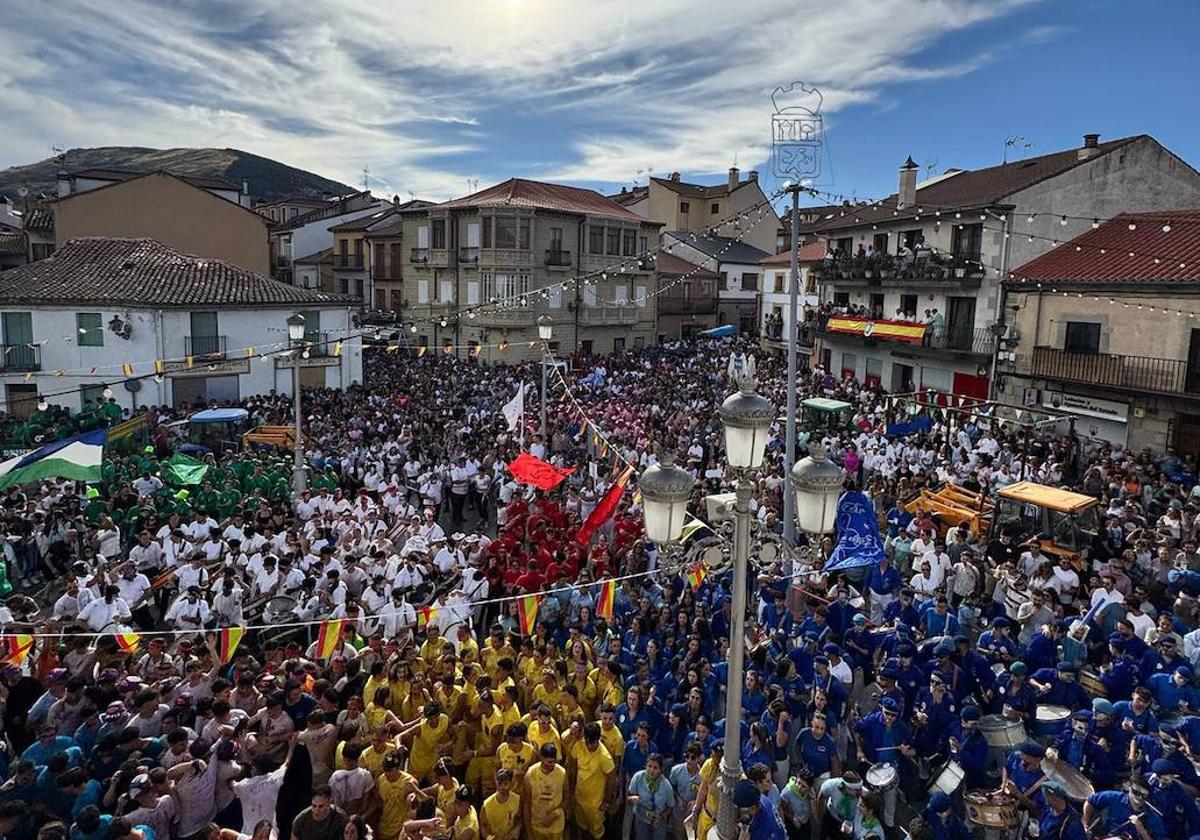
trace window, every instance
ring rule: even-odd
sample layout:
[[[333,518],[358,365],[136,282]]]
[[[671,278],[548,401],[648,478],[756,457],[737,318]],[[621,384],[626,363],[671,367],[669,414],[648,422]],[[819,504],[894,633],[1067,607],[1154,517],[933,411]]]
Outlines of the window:
[[[837,249],[840,251],[842,255],[848,256],[852,255],[853,249],[853,237],[845,237],[837,240]]]
[[[690,211],[690,207],[689,202],[685,201],[680,201],[680,214],[688,214]]]
[[[344,295],[349,295],[349,279],[343,276],[340,280],[340,293]]]
[[[385,264],[386,250],[383,243],[376,243],[373,250],[373,262],[372,269],[375,277],[386,277],[386,262]]]
[[[477,221],[467,224],[467,239],[466,248],[480,248],[480,225]]]
[[[289,208],[289,218],[295,219],[299,214],[298,208]]]
[[[441,302],[454,302],[454,279],[439,279],[438,292],[438,300]]]
[[[417,248],[424,250],[429,248],[429,243],[430,239],[428,226],[423,225],[418,228],[417,244]]]
[[[613,299],[618,306],[623,306],[629,303],[628,294],[629,296],[628,286],[624,284],[618,284],[614,286],[614,294]]]
[[[621,337],[616,337],[618,338],[614,338],[613,353],[619,353],[624,352],[625,348],[625,338]]]
[[[479,304],[480,300],[480,284],[478,280],[467,281],[467,305],[472,306]]]
[[[634,293],[634,302],[637,307],[645,307],[647,302],[647,287],[643,286],[636,286]]]
[[[519,233],[518,248],[524,250],[530,250],[530,236],[531,228],[530,219],[526,218],[519,219]]]
[[[719,273],[718,288],[719,291],[728,291],[728,276],[727,272],[723,271]]]
[[[560,254],[563,249],[563,229],[560,227],[550,227],[550,237],[549,250],[555,254]]]
[[[585,306],[595,306],[597,301],[596,285],[592,284],[588,284],[584,286],[583,293],[583,302]]]
[[[646,255],[648,254],[648,241],[647,237],[643,235],[638,235],[638,250],[639,254]]]
[[[1101,323],[1067,321],[1064,348],[1068,352],[1095,354],[1100,352]]]
[[[485,273],[483,277],[483,298],[489,302],[494,299],[499,301],[515,299],[528,293],[529,274]]]
[[[634,256],[636,251],[637,232],[634,230],[626,230],[622,232],[623,248],[623,256]]]
[[[444,249],[447,247],[446,242],[446,220],[442,219],[432,220],[432,243],[431,247],[434,249]]]
[[[915,315],[917,311],[918,301],[918,296],[914,294],[902,294],[900,297],[900,310],[907,315]]]
[[[403,295],[401,290],[397,289],[393,289],[390,293],[390,307],[392,311],[399,312],[402,308]]]
[[[107,386],[102,383],[97,385],[88,385],[81,387],[80,392],[81,406],[85,408],[89,406],[106,404],[107,400],[104,398],[103,393]]]
[[[718,215],[720,211],[720,207],[719,203],[715,202],[711,204],[711,211],[710,211],[712,215]]]
[[[360,299],[364,298],[364,279],[360,277],[355,279],[355,296]]]
[[[681,297],[684,302],[690,302],[692,298],[692,283],[689,281],[684,281],[681,286]]]
[[[32,252],[31,256],[33,261],[39,261],[48,258],[53,255],[55,245],[52,243],[32,243]]]
[[[604,230],[603,226],[595,225],[588,225],[588,252],[591,254],[603,254],[604,236]]]
[[[982,235],[983,227],[981,223],[965,225],[958,225],[953,229],[952,252],[954,256],[964,260],[979,261],[981,255]]]
[[[614,256],[620,254],[620,238],[621,232],[619,228],[608,228],[606,231],[606,255],[610,255]]]
[[[482,220],[483,228],[482,247],[486,249],[493,247],[493,226],[491,218],[486,218]]]
[[[364,240],[358,238],[354,243],[355,267],[362,267],[364,263]]]
[[[743,273],[741,279],[741,291],[757,291],[759,275],[756,273]]]
[[[834,306],[848,306],[850,301],[849,292],[834,292],[833,299]]]
[[[401,277],[402,254],[402,243],[391,243],[389,246],[389,264],[387,276],[393,278],[397,278]]]
[[[582,340],[580,343],[580,349],[583,355],[588,356],[592,355],[593,351],[593,340]]]
[[[515,249],[517,246],[517,228],[516,219],[511,217],[496,217],[495,222],[495,240],[497,249]]]
[[[418,345],[422,347],[427,347],[429,343],[429,336],[424,334],[418,336]]]
[[[420,304],[429,304],[429,281],[426,279],[420,279],[418,282],[418,289],[417,302]]]
[[[645,336],[634,336],[634,349],[643,349],[645,346]]]
[[[918,244],[924,242],[924,235],[922,230],[918,229],[904,231],[902,234],[905,246],[910,250],[915,249]]]
[[[98,347],[103,346],[103,329],[101,313],[77,313],[76,319],[77,323],[77,346],[85,346]]]
[[[786,273],[782,271],[779,271],[774,273],[774,293],[783,293],[785,290],[785,282]]]
[[[886,233],[876,233],[873,238],[873,247],[876,254],[888,254],[888,249],[889,235]]]

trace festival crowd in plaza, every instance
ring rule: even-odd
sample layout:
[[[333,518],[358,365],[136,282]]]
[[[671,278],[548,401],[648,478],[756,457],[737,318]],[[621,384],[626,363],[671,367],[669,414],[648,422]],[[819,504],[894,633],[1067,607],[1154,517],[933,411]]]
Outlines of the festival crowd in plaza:
[[[533,399],[524,436],[500,412],[537,365],[483,367],[474,360],[370,354],[366,387],[304,394],[310,489],[292,494],[290,455],[248,452],[212,458],[201,483],[180,488],[167,477],[168,439],[106,462],[100,485],[54,480],[6,491],[4,552],[16,594],[0,616],[9,634],[0,685],[7,748],[0,753],[0,832],[8,840],[350,840],[441,837],[469,840],[707,837],[717,817],[725,730],[739,727],[743,778],[732,794],[747,840],[850,837],[968,838],[969,810],[1000,814],[1002,830],[1058,840],[1200,836],[1200,778],[1192,759],[1200,751],[1198,494],[1174,458],[1082,444],[1048,430],[1029,439],[984,417],[891,438],[882,394],[818,371],[805,373],[801,396],[827,394],[852,403],[852,424],[821,441],[878,510],[888,557],[864,570],[822,572],[833,539],[799,556],[817,561],[751,569],[752,636],[738,721],[725,720],[732,576],[657,572],[661,549],[644,540],[636,475],[669,449],[697,480],[690,511],[703,519],[705,495],[730,489],[717,406],[733,388],[723,372],[734,341],[675,344],[582,363],[552,390],[547,438],[539,437]],[[953,482],[986,495],[1024,478],[1098,497],[1100,529],[1077,556],[1045,554],[1040,543],[949,528],[901,507],[916,491]],[[774,429],[750,506],[762,529],[782,534],[784,433]],[[506,467],[523,448],[572,473],[548,493],[517,482]],[[781,360],[758,359],[758,391],[781,407],[787,400]],[[242,401],[256,422],[287,422],[289,401],[269,395]]]

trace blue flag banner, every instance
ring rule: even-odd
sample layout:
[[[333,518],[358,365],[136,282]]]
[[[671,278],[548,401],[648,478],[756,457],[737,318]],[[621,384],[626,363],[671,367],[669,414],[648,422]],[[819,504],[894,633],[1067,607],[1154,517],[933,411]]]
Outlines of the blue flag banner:
[[[885,434],[889,437],[896,437],[919,433],[928,432],[932,427],[932,420],[930,416],[926,414],[922,414],[912,420],[907,422],[890,424],[886,427]]]
[[[872,501],[861,491],[845,491],[839,499],[835,524],[837,540],[829,559],[823,567],[824,572],[877,564],[885,556],[883,544],[878,529],[878,520]]]

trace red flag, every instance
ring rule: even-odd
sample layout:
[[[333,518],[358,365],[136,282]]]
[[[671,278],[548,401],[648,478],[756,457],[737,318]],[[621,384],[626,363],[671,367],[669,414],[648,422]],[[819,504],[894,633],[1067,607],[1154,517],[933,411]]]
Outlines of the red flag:
[[[601,583],[601,587],[597,597],[595,611],[596,616],[607,620],[611,620],[613,616],[615,601],[615,594],[616,584],[614,580],[609,579]]]
[[[606,493],[589,515],[576,536],[577,542],[583,546],[587,546],[595,531],[610,519],[615,513],[633,470],[630,466],[622,474],[617,481]]]
[[[560,468],[522,451],[515,460],[508,465],[508,469],[517,480],[543,490],[551,490],[559,484],[569,475],[574,472],[574,468]]]

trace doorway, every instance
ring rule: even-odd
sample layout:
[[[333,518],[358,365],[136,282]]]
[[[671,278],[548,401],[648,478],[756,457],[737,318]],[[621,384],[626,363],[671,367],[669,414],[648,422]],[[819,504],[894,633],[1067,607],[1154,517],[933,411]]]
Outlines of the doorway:
[[[895,392],[908,393],[914,391],[914,370],[912,365],[897,363],[893,363],[892,380],[892,386],[891,390]]]
[[[955,350],[968,351],[972,350],[975,320],[975,299],[967,297],[949,297],[948,301],[947,326],[947,347]]]

